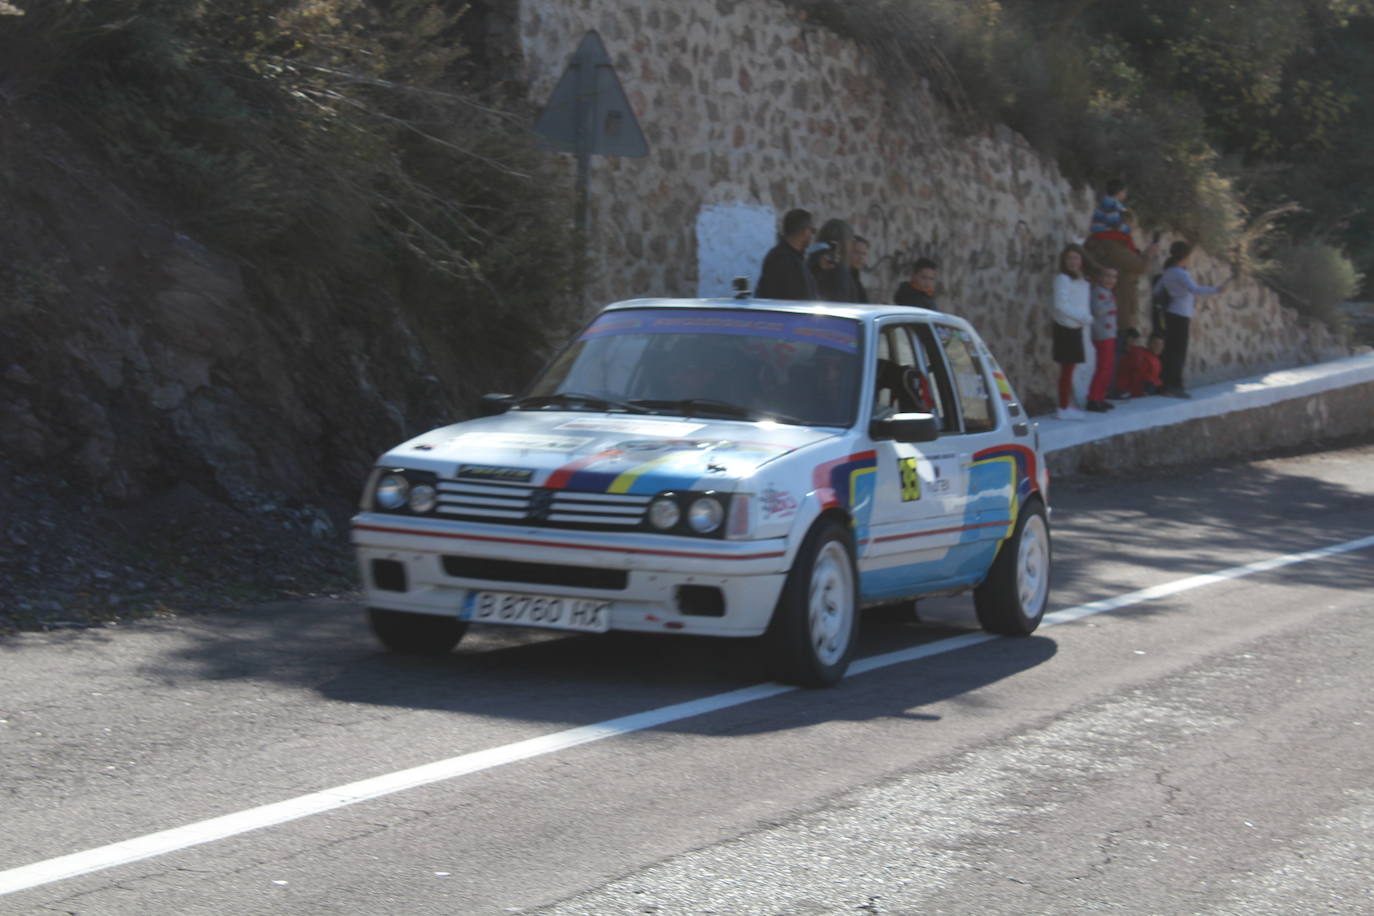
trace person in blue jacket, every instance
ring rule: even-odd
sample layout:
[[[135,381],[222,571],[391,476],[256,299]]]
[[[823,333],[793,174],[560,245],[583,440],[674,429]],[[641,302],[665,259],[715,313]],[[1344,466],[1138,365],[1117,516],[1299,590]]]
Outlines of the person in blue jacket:
[[[1168,295],[1168,304],[1164,311],[1164,347],[1161,376],[1163,387],[1160,393],[1175,398],[1191,398],[1190,394],[1184,389],[1182,375],[1188,349],[1191,322],[1195,313],[1197,299],[1222,292],[1230,282],[1230,277],[1217,286],[1201,285],[1195,282],[1188,269],[1193,249],[1186,241],[1176,241],[1170,247],[1170,255],[1155,288],[1156,293],[1161,290]]]

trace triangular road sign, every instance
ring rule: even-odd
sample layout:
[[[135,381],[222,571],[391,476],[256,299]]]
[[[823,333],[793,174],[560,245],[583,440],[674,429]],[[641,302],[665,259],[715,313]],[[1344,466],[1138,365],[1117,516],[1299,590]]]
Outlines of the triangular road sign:
[[[600,37],[595,30],[587,32],[556,86],[544,110],[535,121],[534,130],[551,150],[586,155],[591,154],[642,157],[648,155],[648,145]]]

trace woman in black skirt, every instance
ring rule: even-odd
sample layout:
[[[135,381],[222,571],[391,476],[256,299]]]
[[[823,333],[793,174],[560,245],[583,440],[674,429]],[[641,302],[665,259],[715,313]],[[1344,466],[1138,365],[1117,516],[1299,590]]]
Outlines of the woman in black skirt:
[[[1085,276],[1086,255],[1079,245],[1069,244],[1062,250],[1054,280],[1053,331],[1053,360],[1060,364],[1057,416],[1062,419],[1083,420],[1086,414],[1072,405],[1073,375],[1076,367],[1085,361],[1084,328],[1091,324],[1090,285]]]

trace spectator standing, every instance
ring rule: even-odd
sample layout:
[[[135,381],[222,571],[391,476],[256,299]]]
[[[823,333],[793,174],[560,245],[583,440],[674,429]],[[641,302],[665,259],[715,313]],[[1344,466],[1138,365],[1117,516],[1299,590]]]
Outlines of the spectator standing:
[[[1113,292],[1118,280],[1117,269],[1110,267],[1101,267],[1091,288],[1090,306],[1092,314],[1091,335],[1096,356],[1096,364],[1087,396],[1086,409],[1095,412],[1106,412],[1116,407],[1107,400],[1112,383],[1115,369],[1118,327],[1117,322],[1117,306]]]
[[[838,245],[833,242],[826,242],[819,245],[807,255],[806,264],[818,291],[818,296],[821,300],[834,302],[845,301],[842,297],[845,293],[844,285],[840,281],[840,274]]]
[[[1179,398],[1191,398],[1183,386],[1182,375],[1188,349],[1191,323],[1198,298],[1222,292],[1230,282],[1229,277],[1218,286],[1199,285],[1195,282],[1187,268],[1193,252],[1192,246],[1183,240],[1171,244],[1169,257],[1157,286],[1168,294],[1168,304],[1164,314],[1164,347],[1162,359],[1162,395]]]
[[[1125,333],[1126,347],[1121,359],[1117,375],[1117,386],[1121,392],[1135,398],[1157,393],[1162,387],[1160,354],[1163,350],[1164,341],[1162,333],[1151,334],[1147,346],[1138,345],[1139,332],[1134,329],[1127,329]]]
[[[1121,179],[1112,179],[1106,183],[1105,193],[1093,215],[1088,238],[1085,244],[1085,254],[1100,264],[1117,268],[1118,280],[1115,294],[1117,301],[1119,326],[1140,327],[1138,301],[1140,278],[1148,270],[1150,259],[1157,245],[1157,236],[1142,254],[1134,242],[1130,211],[1124,205],[1129,190]]]
[[[851,244],[849,264],[855,296],[854,302],[867,303],[871,301],[861,277],[861,272],[866,266],[866,262],[869,250],[869,243],[867,239],[861,236],[855,236]]]
[[[818,252],[813,252],[808,262],[814,276],[820,297],[826,301],[839,302],[859,302],[850,265],[853,243],[855,236],[851,227],[844,220],[833,218],[824,222],[815,239],[823,246]]]
[[[935,297],[938,274],[938,263],[932,259],[923,257],[915,261],[911,266],[908,279],[899,285],[893,295],[893,300],[895,304],[938,310]]]
[[[809,211],[800,208],[790,210],[784,215],[778,242],[765,256],[755,292],[755,297],[786,300],[816,300],[820,298],[814,279],[804,260],[804,254],[815,235],[814,219]]]
[[[1073,377],[1076,367],[1085,361],[1084,329],[1092,323],[1092,314],[1090,306],[1090,286],[1084,275],[1085,256],[1082,248],[1074,243],[1063,248],[1058,261],[1058,270],[1054,278],[1053,329],[1053,360],[1060,364],[1057,417],[1068,420],[1082,420],[1086,415],[1073,405]]]

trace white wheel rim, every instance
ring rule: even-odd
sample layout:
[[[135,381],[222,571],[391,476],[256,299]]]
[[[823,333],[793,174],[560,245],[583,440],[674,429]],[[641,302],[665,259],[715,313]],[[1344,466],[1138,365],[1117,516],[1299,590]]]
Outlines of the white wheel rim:
[[[812,650],[820,662],[826,665],[833,665],[843,657],[849,642],[854,619],[854,586],[852,569],[847,552],[838,541],[828,541],[816,558],[811,577],[808,607]]]
[[[1045,522],[1038,513],[1029,517],[1022,531],[1017,560],[1017,579],[1018,597],[1022,611],[1029,618],[1035,618],[1041,613],[1048,593],[1050,560],[1048,532]]]

